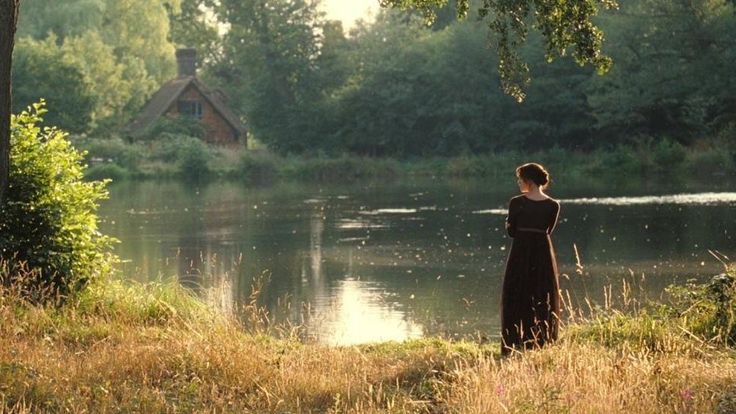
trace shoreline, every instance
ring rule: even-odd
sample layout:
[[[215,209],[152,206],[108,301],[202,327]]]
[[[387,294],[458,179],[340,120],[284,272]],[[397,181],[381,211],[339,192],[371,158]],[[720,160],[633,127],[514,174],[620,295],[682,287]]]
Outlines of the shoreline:
[[[287,328],[270,326],[261,308],[250,307],[250,315],[237,320],[213,309],[176,285],[98,281],[59,309],[27,304],[6,290],[0,296],[0,407],[7,412],[69,411],[180,412],[345,412],[368,413],[391,412],[557,412],[586,413],[731,412],[736,406],[736,352],[731,341],[706,334],[734,326],[713,325],[719,307],[694,305],[687,300],[708,301],[707,286],[680,286],[671,293],[685,302],[673,304],[652,304],[599,311],[596,315],[567,324],[557,344],[500,360],[498,345],[430,338],[409,341],[338,347],[300,343],[291,337]],[[722,309],[736,311],[733,296]],[[731,278],[727,289],[735,288]]]

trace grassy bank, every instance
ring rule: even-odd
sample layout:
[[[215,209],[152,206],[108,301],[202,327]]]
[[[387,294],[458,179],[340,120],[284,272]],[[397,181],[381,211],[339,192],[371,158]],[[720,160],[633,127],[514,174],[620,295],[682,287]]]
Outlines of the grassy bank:
[[[593,413],[734,412],[736,408],[736,358],[732,346],[736,336],[736,271],[704,285],[674,288],[670,304],[633,305],[625,299],[619,311],[608,307],[566,324],[563,338],[554,346],[500,360],[497,345],[432,339],[351,347],[330,347],[299,343],[266,323],[260,310],[253,308],[237,321],[197,300],[176,285],[141,285],[112,282],[93,286],[60,308],[45,308],[23,302],[12,290],[5,289],[0,297],[0,412],[292,412],[563,413]]]
[[[736,173],[736,152],[715,144],[686,148],[668,141],[643,143],[636,147],[618,147],[614,149],[585,152],[568,151],[556,148],[530,153],[509,152],[481,155],[469,155],[446,158],[427,158],[403,160],[388,158],[367,158],[347,155],[334,157],[320,156],[278,156],[263,150],[248,151],[207,146],[196,138],[174,135],[165,135],[156,140],[129,143],[119,138],[75,138],[75,145],[88,152],[87,160],[91,167],[87,177],[112,179],[178,177],[193,179],[212,177],[225,177],[251,184],[266,183],[282,180],[321,181],[418,176],[433,176],[450,178],[491,177],[505,176],[522,162],[533,161],[544,163],[560,178],[575,178],[592,176],[608,178],[623,177],[645,177],[658,174],[674,179],[681,177],[695,177],[706,178],[727,176]]]

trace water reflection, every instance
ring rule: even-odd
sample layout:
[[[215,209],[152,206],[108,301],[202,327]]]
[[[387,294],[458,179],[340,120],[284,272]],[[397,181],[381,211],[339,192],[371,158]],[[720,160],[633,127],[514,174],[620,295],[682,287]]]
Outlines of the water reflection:
[[[561,203],[570,204],[592,204],[622,206],[630,206],[652,204],[676,204],[707,205],[736,203],[736,193],[730,192],[714,193],[681,194],[654,196],[624,197],[612,197],[565,199],[560,200]]]
[[[126,261],[122,269],[127,277],[145,281],[177,275],[185,284],[199,289],[222,308],[248,302],[254,280],[264,274],[270,276],[262,292],[262,300],[272,313],[283,314],[294,323],[304,323],[308,337],[322,342],[343,344],[407,338],[424,335],[469,335],[477,332],[496,337],[501,281],[509,243],[503,225],[508,199],[515,189],[508,187],[489,188],[486,182],[410,182],[350,187],[328,186],[282,186],[253,190],[230,183],[218,183],[196,190],[175,182],[126,183],[111,188],[111,199],[101,207],[102,231],[122,240],[116,252]],[[643,287],[652,298],[660,295],[666,285],[692,277],[708,277],[722,268],[707,250],[718,250],[730,257],[736,257],[736,192],[736,182],[725,188],[703,188],[707,193],[684,195],[656,195],[636,193],[590,198],[591,190],[573,187],[555,189],[554,196],[563,202],[561,221],[554,236],[564,287],[581,302],[587,293],[593,301],[602,301],[603,286],[618,285],[623,277],[646,275]],[[582,277],[576,271],[574,245],[585,267]]]
[[[349,345],[369,342],[386,341],[394,340],[399,341],[423,336],[424,331],[420,325],[408,319],[406,313],[398,309],[399,305],[394,302],[388,301],[389,297],[384,289],[374,283],[348,278],[339,282],[330,296],[317,296],[314,308],[316,315],[315,337],[320,342],[333,345]]]

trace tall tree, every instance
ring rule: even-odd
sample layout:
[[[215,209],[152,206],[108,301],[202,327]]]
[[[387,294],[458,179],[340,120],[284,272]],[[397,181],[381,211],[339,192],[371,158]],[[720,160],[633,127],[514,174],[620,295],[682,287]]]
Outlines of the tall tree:
[[[14,38],[17,25],[18,12],[20,4],[20,0],[0,0],[0,204],[4,199],[4,195],[8,186],[10,138],[10,120],[12,96],[11,87],[11,80],[12,54],[14,46]]]
[[[223,41],[223,57],[213,72],[218,82],[229,90],[235,103],[248,117],[251,129],[255,136],[267,143],[272,149],[282,152],[301,152],[311,147],[311,143],[320,136],[314,129],[314,118],[320,116],[318,104],[322,93],[317,74],[317,65],[324,28],[317,0],[221,0],[217,10],[223,24],[227,24],[230,28]]]

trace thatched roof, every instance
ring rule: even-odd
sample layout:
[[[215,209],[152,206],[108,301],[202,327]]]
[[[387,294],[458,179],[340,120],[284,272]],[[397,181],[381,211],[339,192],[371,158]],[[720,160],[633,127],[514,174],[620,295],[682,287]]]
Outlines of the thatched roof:
[[[224,119],[241,135],[247,130],[236,114],[221,100],[217,94],[210,90],[195,77],[189,76],[187,77],[181,77],[170,81],[165,84],[156,92],[137,117],[129,125],[127,129],[132,135],[140,135],[151,126],[175,104],[179,96],[191,85],[197,89],[220,115]]]

